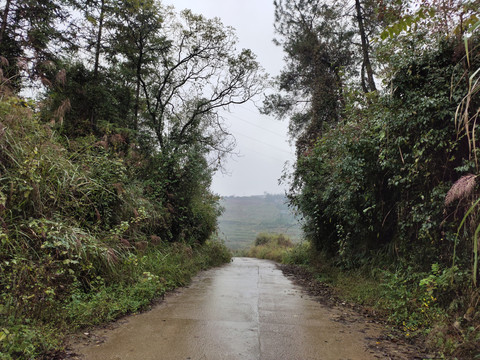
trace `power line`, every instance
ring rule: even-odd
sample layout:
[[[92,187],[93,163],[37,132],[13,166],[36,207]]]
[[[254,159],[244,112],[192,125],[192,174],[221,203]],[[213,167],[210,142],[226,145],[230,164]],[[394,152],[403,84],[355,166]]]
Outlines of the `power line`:
[[[286,135],[283,135],[271,130],[261,126],[249,121],[242,118],[236,115],[232,114],[229,114],[232,116],[242,121],[258,128],[268,132],[274,135],[278,136],[282,138],[286,138]]]
[[[240,105],[235,105],[254,114],[259,115],[264,119],[268,119],[270,121],[275,122],[277,123],[282,121],[280,120],[274,119],[272,116],[260,113],[259,111],[255,111],[246,106],[242,104],[238,104]]]
[[[280,151],[287,153],[291,155],[291,152],[281,148],[274,145],[269,144],[261,140],[256,139],[248,135],[242,134],[244,133],[236,132],[236,134],[238,134],[247,138],[254,141],[262,144],[273,148]]]
[[[249,147],[248,150],[249,151],[253,152],[267,160],[271,160],[284,163],[290,159],[281,159],[270,155],[265,153],[260,152],[254,149]],[[245,154],[241,154],[240,157],[245,157],[246,159],[247,155]]]

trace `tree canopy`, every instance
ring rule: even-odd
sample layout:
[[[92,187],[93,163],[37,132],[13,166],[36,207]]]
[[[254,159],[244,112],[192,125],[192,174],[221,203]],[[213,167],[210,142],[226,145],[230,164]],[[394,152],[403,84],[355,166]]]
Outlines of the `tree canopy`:
[[[6,0],[0,2],[0,290],[0,352],[3,359],[49,357],[51,349],[59,349],[65,330],[110,320],[123,314],[137,311],[169,289],[185,283],[195,271],[230,260],[226,247],[216,242],[217,219],[221,211],[219,196],[211,191],[212,175],[221,167],[224,156],[233,150],[234,141],[219,113],[235,104],[245,103],[262,92],[265,75],[254,54],[248,49],[238,50],[235,32],[218,21],[186,11],[180,13],[156,0],[56,0],[28,1]]]

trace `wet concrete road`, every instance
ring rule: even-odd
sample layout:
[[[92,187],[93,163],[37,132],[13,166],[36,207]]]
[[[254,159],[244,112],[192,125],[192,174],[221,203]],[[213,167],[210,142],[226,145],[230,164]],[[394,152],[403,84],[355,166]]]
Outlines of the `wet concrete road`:
[[[235,258],[233,262],[223,267],[204,272],[187,288],[167,297],[164,302],[148,312],[130,317],[120,327],[99,334],[107,339],[100,345],[80,346],[74,349],[89,360],[130,359],[230,360],[243,359],[247,360],[314,359],[336,360],[345,359],[358,360],[379,359],[366,349],[365,338],[371,334],[354,324],[347,325],[334,320],[338,313],[315,302],[306,295],[279,271],[273,262],[244,258]]]

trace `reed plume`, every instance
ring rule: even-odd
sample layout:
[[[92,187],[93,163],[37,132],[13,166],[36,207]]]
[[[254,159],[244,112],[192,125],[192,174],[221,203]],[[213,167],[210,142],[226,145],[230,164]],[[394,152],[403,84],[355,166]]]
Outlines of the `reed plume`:
[[[464,199],[470,196],[473,192],[475,188],[476,181],[477,175],[469,174],[463,176],[455,182],[447,193],[445,199],[445,206],[449,206],[449,205],[458,200]]]

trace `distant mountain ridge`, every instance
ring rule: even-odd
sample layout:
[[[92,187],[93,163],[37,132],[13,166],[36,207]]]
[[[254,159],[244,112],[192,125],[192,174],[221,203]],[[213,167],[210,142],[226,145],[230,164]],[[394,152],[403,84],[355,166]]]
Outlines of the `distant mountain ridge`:
[[[225,210],[218,221],[220,236],[225,238],[225,243],[230,249],[235,250],[247,247],[253,243],[258,233],[264,232],[281,233],[285,234],[291,237],[293,241],[299,241],[302,236],[300,224],[287,204],[287,198],[283,195],[276,195],[267,194],[263,195],[243,197],[231,196],[222,198],[221,203]]]

